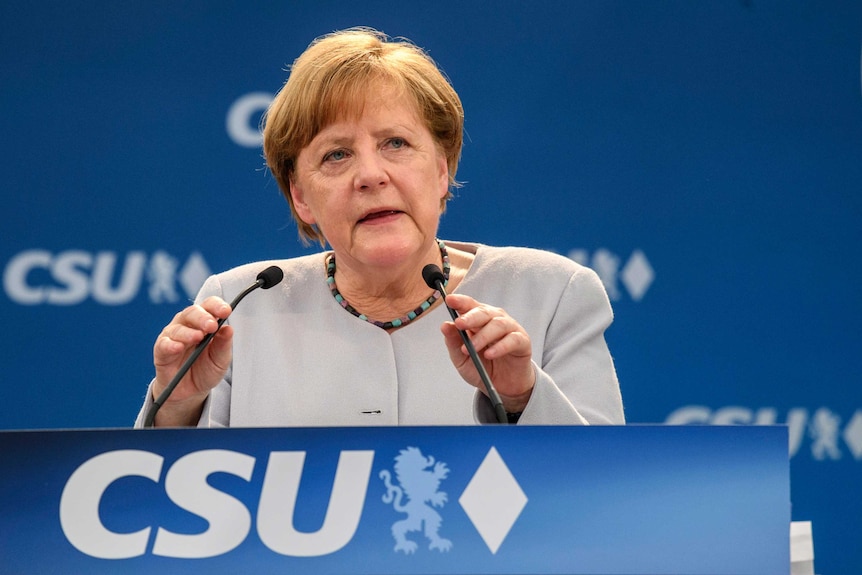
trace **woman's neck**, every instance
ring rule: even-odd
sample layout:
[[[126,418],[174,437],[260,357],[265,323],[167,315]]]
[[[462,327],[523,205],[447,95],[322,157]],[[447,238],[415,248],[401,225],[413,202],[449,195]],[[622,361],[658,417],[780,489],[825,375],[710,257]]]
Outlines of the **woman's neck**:
[[[413,310],[432,295],[434,290],[426,285],[422,277],[422,268],[430,262],[442,267],[442,257],[436,241],[432,249],[423,255],[399,266],[388,266],[384,269],[364,268],[354,269],[338,260],[335,275],[335,280],[339,291],[354,309],[371,319],[385,321],[400,317]],[[473,259],[473,254],[448,248],[448,256],[450,264],[450,277],[447,287],[447,292],[453,291],[464,277]]]

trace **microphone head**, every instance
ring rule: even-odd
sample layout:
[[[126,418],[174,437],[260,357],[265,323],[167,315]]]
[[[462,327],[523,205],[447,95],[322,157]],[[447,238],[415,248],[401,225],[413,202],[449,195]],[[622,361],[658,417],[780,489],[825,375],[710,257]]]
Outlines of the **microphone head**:
[[[264,289],[268,289],[276,285],[281,282],[284,276],[283,270],[277,266],[270,266],[258,274],[256,279],[260,282],[262,282],[260,287]]]
[[[436,264],[428,264],[423,268],[422,273],[423,279],[428,286],[433,289],[438,289],[438,283],[445,283],[445,276]]]

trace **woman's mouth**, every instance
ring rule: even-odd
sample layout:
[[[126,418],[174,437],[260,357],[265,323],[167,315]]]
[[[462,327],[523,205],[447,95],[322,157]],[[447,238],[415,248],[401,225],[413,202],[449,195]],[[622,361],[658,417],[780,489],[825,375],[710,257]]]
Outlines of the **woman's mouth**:
[[[401,214],[402,212],[395,210],[380,210],[382,211],[373,212],[368,214],[358,221],[360,223],[364,223],[376,221],[380,220]]]

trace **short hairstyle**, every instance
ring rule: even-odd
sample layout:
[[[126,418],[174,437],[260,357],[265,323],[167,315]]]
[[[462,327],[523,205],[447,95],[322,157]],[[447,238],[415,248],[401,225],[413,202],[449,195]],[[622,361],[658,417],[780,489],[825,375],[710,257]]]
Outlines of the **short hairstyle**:
[[[267,165],[287,200],[303,243],[315,239],[325,246],[325,241],[319,229],[302,221],[297,214],[290,192],[290,187],[299,154],[323,128],[343,118],[361,114],[369,85],[376,82],[402,91],[411,97],[421,118],[447,161],[450,189],[459,185],[455,178],[462,147],[464,113],[460,99],[448,80],[426,52],[406,39],[391,39],[381,32],[368,28],[351,28],[317,38],[293,63],[288,80],[276,96],[264,116],[263,147]],[[450,190],[441,202],[441,212],[452,195]]]

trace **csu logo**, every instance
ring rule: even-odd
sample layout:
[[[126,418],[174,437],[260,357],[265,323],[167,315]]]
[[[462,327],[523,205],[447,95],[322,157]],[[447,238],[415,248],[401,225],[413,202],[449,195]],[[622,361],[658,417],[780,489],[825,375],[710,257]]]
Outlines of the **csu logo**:
[[[23,305],[48,305],[67,306],[80,304],[91,297],[98,304],[115,306],[130,303],[146,284],[147,297],[153,303],[174,303],[182,297],[193,298],[204,281],[211,273],[201,254],[193,252],[182,265],[179,259],[162,250],[150,254],[140,251],[133,251],[123,255],[110,251],[91,252],[80,250],[67,250],[56,254],[46,250],[34,249],[18,253],[7,264],[3,273],[3,285],[6,295],[14,302]],[[178,286],[185,292],[181,297]]]
[[[185,559],[209,558],[234,551],[255,531],[261,544],[281,556],[311,558],[337,553],[352,541],[366,515],[364,536],[379,532],[379,517],[391,515],[388,505],[408,517],[392,524],[391,532],[396,541],[394,553],[413,554],[419,546],[405,535],[422,530],[431,550],[448,551],[454,544],[439,535],[443,520],[435,508],[443,508],[449,497],[438,487],[451,473],[447,464],[425,455],[416,447],[406,447],[395,457],[395,484],[390,470],[381,470],[373,494],[384,492],[378,508],[365,509],[375,455],[373,450],[341,450],[332,483],[316,474],[313,481],[332,485],[310,501],[325,508],[325,517],[315,532],[300,529],[310,508],[308,502],[298,503],[306,451],[270,451],[264,464],[262,485],[251,483],[259,461],[254,457],[234,450],[208,449],[184,454],[165,470],[165,457],[149,451],[130,449],[111,451],[96,455],[78,466],[65,483],[59,503],[59,522],[66,539],[79,552],[98,559],[129,559],[146,555]],[[471,523],[494,555],[527,504],[527,498],[495,448],[491,447],[469,480],[458,501],[463,511],[457,519]],[[150,498],[122,491],[129,478],[146,479],[162,487],[171,505],[160,497]],[[211,476],[226,474],[250,483],[251,498],[258,503],[250,505],[248,490],[243,488],[244,498],[215,487],[225,483],[211,482]],[[111,514],[119,499],[125,507],[141,498],[141,503],[129,513]],[[204,520],[207,529],[183,527],[190,514]],[[134,525],[157,523],[162,523],[135,530]],[[173,507],[183,510],[182,522]],[[381,543],[392,540],[378,533]],[[142,519],[149,512],[156,517]]]
[[[306,557],[325,555],[339,550],[351,540],[361,517],[373,459],[374,451],[341,451],[327,511],[321,528],[314,533],[300,532],[294,527],[293,516],[306,453],[302,451],[270,452],[259,498],[256,527],[261,541],[270,549],[283,555]],[[231,551],[245,540],[252,527],[251,513],[242,501],[229,494],[214,488],[208,482],[209,476],[219,473],[230,474],[250,482],[256,463],[255,457],[229,450],[209,449],[190,453],[180,458],[168,469],[164,479],[164,490],[176,506],[207,521],[209,526],[204,532],[193,534],[175,532],[158,526],[152,548],[152,555],[185,559],[214,557]],[[60,501],[59,516],[63,532],[70,543],[82,553],[101,559],[126,559],[145,555],[152,527],[132,532],[114,532],[103,523],[100,509],[112,484],[126,477],[142,477],[159,482],[165,458],[152,452],[137,450],[118,450],[97,455],[79,466],[66,482]]]
[[[813,411],[803,407],[796,407],[788,410],[783,422],[788,426],[790,457],[797,456],[807,438],[810,448],[811,457],[818,461],[842,459],[846,449],[856,461],[862,460],[862,409],[857,409],[849,418],[845,418],[827,407],[820,407]],[[697,424],[728,425],[752,424],[757,425],[774,425],[780,423],[777,408],[765,407],[756,410],[741,406],[726,406],[714,410],[706,406],[698,405],[688,405],[679,408],[667,416],[665,423],[672,425]]]
[[[429,542],[429,550],[448,551],[452,546],[452,542],[437,535],[443,519],[431,506],[442,507],[447,501],[447,494],[438,490],[440,483],[449,475],[449,469],[444,462],[437,461],[431,456],[425,457],[417,447],[409,447],[401,451],[395,459],[395,474],[400,485],[392,485],[391,474],[388,470],[381,471],[379,475],[386,487],[386,493],[383,497],[384,503],[391,503],[396,511],[407,514],[407,518],[393,524],[391,530],[396,543],[394,549],[409,555],[417,550],[417,543],[406,538],[406,533],[423,530]]]
[[[599,248],[591,254],[585,249],[574,248],[568,251],[567,257],[580,264],[589,267],[595,271],[602,282],[611,301],[617,301],[621,299],[624,292],[620,287],[621,284],[632,300],[636,302],[642,300],[655,279],[655,272],[643,251],[636,248],[625,261],[618,255],[605,248]]]
[[[240,97],[231,105],[226,115],[225,126],[228,135],[233,142],[241,147],[252,148],[259,148],[262,144],[262,135],[260,129],[261,116],[269,106],[275,95],[268,92],[251,92]]]

